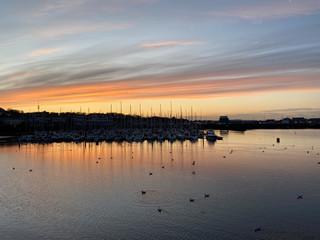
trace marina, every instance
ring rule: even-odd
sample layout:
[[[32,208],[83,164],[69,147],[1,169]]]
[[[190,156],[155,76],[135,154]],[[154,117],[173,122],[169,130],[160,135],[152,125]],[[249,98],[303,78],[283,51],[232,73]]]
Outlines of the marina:
[[[213,130],[210,130],[206,133],[204,131],[190,130],[182,130],[168,131],[159,129],[155,130],[145,129],[141,130],[137,130],[131,131],[126,129],[122,129],[124,130],[108,131],[104,130],[94,131],[88,133],[78,132],[36,132],[32,135],[28,135],[16,137],[9,137],[4,139],[15,142],[22,143],[41,143],[64,142],[94,142],[98,143],[103,141],[110,142],[114,141],[117,142],[124,142],[122,141],[130,142],[137,141],[135,142],[152,141],[157,141],[161,142],[166,140],[171,141],[177,141],[175,140],[183,141],[187,140],[192,141],[198,141],[198,139],[203,139],[206,135],[207,140],[211,141],[222,140],[223,138],[219,136],[215,135],[214,136],[211,135]],[[209,131],[209,139],[208,137],[208,133]]]

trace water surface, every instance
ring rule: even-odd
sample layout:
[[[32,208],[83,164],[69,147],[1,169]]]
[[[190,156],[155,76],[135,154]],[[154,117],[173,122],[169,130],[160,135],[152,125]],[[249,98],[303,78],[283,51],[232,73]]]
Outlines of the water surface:
[[[224,137],[224,141],[210,142],[202,139],[193,143],[189,141],[128,143],[102,143],[98,145],[94,143],[56,143],[48,144],[0,145],[0,239],[182,239],[320,239],[320,151],[320,130],[254,130],[244,132],[222,131],[217,133]],[[260,226],[262,231],[254,233],[254,229]],[[303,194],[303,199],[296,199],[299,194]],[[204,198],[204,193],[210,194],[210,198]],[[276,138],[280,138],[280,143],[276,143]],[[190,202],[188,198],[193,198],[195,202]],[[164,209],[160,214],[158,208]]]

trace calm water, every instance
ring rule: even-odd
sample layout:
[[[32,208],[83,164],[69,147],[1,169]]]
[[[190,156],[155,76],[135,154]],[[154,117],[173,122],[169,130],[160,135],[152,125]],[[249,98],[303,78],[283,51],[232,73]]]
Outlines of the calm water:
[[[212,144],[203,139],[193,143],[187,141],[183,142],[125,143],[78,144],[70,143],[36,144],[20,145],[0,145],[0,239],[244,239],[320,239],[320,159],[320,130],[256,130],[243,133],[228,131],[216,132],[225,138]],[[254,229],[260,226],[262,231],[254,233]],[[297,200],[298,194],[303,194],[303,199]],[[204,198],[204,193],[210,194],[210,198]],[[160,207],[164,210],[160,213],[156,210]],[[195,199],[194,203],[189,201],[190,197]],[[275,143],[278,136],[281,142]],[[147,191],[143,196],[141,190]]]

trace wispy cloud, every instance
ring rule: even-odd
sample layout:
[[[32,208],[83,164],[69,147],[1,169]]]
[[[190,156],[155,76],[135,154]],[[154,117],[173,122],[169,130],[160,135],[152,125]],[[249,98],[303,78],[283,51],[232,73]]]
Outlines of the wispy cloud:
[[[43,7],[42,5],[38,14],[45,14],[50,12],[51,11],[57,11],[62,10],[71,9],[80,5],[82,5],[87,2],[89,1],[87,0],[74,0],[70,1],[58,0],[53,0],[55,1],[47,2],[43,2]]]
[[[107,22],[90,24],[78,22],[70,22],[68,23],[62,23],[58,25],[47,26],[47,28],[37,32],[36,34],[38,37],[42,37],[46,38],[59,36],[64,35],[71,35],[84,33],[91,32],[98,32],[114,30],[126,29],[132,27],[132,25],[127,23],[109,23]]]
[[[186,45],[190,45],[201,44],[201,42],[193,41],[162,41],[164,42],[159,42],[145,43],[141,45],[141,47],[150,48],[158,47],[173,46]]]
[[[17,73],[15,74],[14,74],[10,76],[7,76],[9,77],[7,78],[12,80],[25,78],[35,76],[38,74],[34,73]]]
[[[158,48],[154,51],[145,51],[137,46],[114,48],[106,45],[103,49],[100,44],[96,47],[91,47],[82,51],[37,62],[33,61],[20,66],[13,66],[0,72],[0,104],[5,106],[16,103],[33,103],[35,98],[42,102],[64,104],[68,102],[104,102],[122,99],[183,99],[220,98],[234,96],[245,96],[265,92],[278,92],[313,91],[320,89],[318,61],[320,61],[319,44],[307,45],[270,45],[260,44],[244,46],[236,51],[232,49],[219,55],[199,56],[187,55],[177,51],[155,56],[158,52],[162,52],[162,48]],[[34,75],[23,75],[26,73]]]
[[[222,17],[233,17],[258,21],[270,19],[286,18],[306,15],[319,14],[320,12],[320,2],[317,0],[307,0],[301,1],[297,0],[295,1],[266,1],[259,5],[255,5],[230,9],[219,11],[212,11],[208,13],[213,16]]]
[[[38,16],[55,13],[72,13],[76,12],[81,15],[95,15],[104,12],[104,13],[111,12],[119,12],[123,11],[131,6],[142,4],[153,3],[157,2],[159,0],[116,0],[118,1],[110,0],[96,0],[92,1],[88,0],[74,0],[70,1],[60,0],[55,0],[48,2],[44,1],[40,1],[33,12],[33,15]]]
[[[61,48],[51,48],[49,49],[40,49],[32,52],[27,55],[30,57],[35,57],[37,56],[50,54],[61,51],[63,49]]]
[[[254,77],[241,76],[230,78],[230,73],[217,74],[210,72],[190,75],[189,74],[167,77],[150,77],[118,80],[103,82],[97,82],[78,84],[71,84],[60,86],[53,86],[49,88],[45,86],[30,88],[30,87],[3,92],[0,97],[0,103],[3,105],[8,105],[19,102],[22,103],[33,103],[35,99],[48,104],[57,103],[65,104],[71,102],[103,102],[119,100],[152,99],[191,99],[214,98],[244,96],[266,92],[278,92],[315,91],[320,89],[320,83],[317,74],[293,75]]]

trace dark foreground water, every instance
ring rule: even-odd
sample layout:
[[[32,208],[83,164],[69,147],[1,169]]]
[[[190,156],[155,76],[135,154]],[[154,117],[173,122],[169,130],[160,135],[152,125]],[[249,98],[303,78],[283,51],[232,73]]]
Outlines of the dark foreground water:
[[[255,130],[243,133],[228,131],[217,132],[223,136],[225,140],[212,143],[203,140],[193,143],[188,141],[180,142],[107,143],[95,144],[56,143],[50,144],[0,145],[0,239],[320,239],[320,140],[320,130]],[[255,227],[261,227],[261,231],[254,232]],[[204,193],[210,194],[209,198],[204,198]],[[301,193],[304,199],[296,199]],[[189,197],[194,198],[194,202],[190,202]],[[278,136],[281,143],[275,142]],[[156,210],[161,207],[161,213]]]

